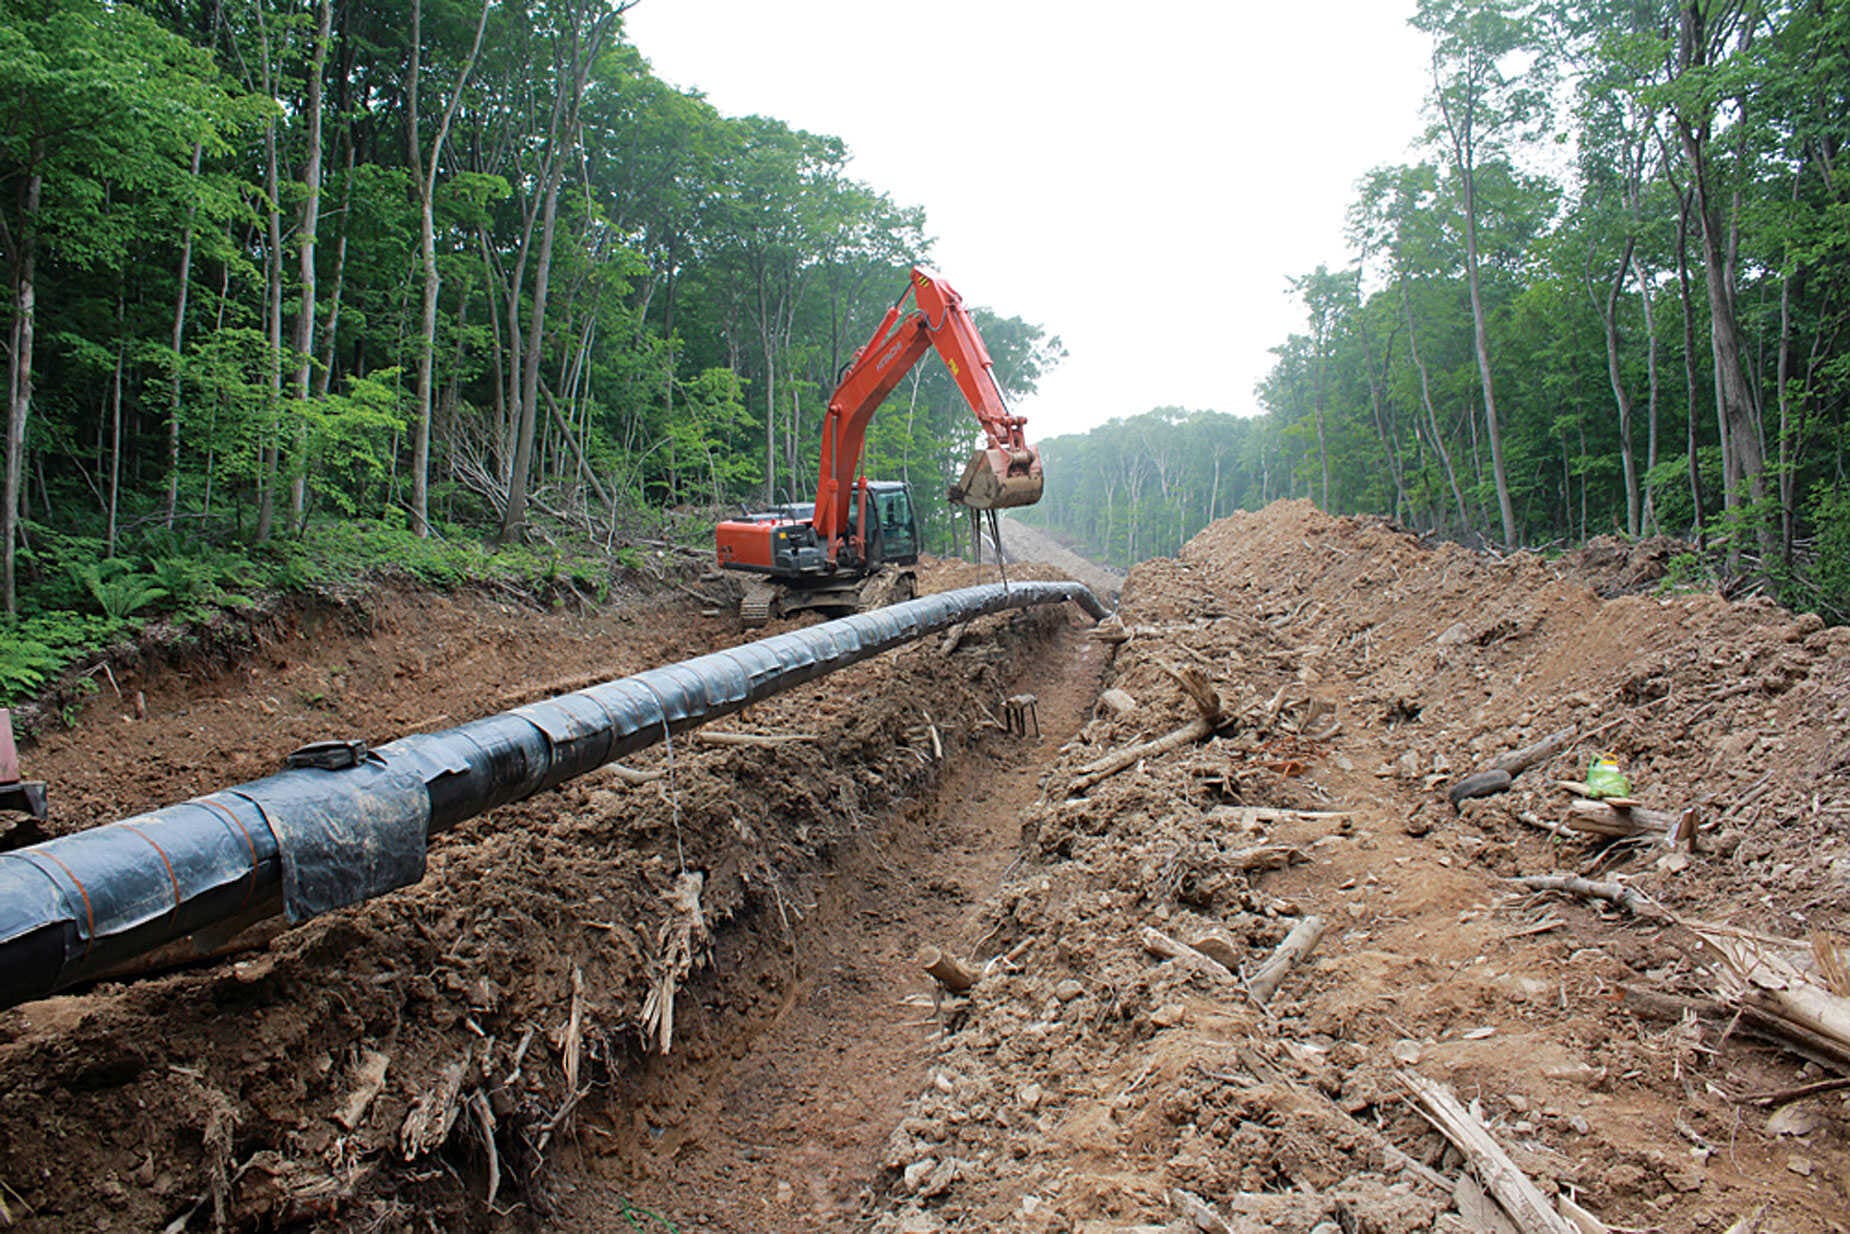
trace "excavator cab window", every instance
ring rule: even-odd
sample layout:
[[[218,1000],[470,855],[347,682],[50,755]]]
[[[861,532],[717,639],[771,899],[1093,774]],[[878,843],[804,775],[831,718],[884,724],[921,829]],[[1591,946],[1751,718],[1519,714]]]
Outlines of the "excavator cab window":
[[[880,543],[883,559],[888,562],[909,563],[917,559],[918,547],[918,533],[914,517],[909,489],[901,487],[873,494],[878,514]]]

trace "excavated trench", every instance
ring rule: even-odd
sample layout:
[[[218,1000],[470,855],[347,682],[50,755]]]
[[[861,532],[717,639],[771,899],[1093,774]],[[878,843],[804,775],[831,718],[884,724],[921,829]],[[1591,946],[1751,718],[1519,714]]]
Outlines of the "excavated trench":
[[[806,1231],[850,1228],[869,1214],[889,1133],[922,1083],[944,1024],[915,956],[928,943],[965,956],[982,950],[973,912],[1021,855],[1021,817],[1053,756],[1089,717],[1105,656],[1074,622],[1058,630],[1014,675],[1036,694],[1039,735],[1016,738],[985,727],[975,742],[947,754],[931,790],[867,819],[797,904],[767,906],[720,934],[711,966],[687,993],[685,1031],[669,1057],[655,1056],[616,1079],[606,1100],[586,1119],[571,1198],[561,1194],[556,1222],[562,1230],[608,1230],[625,1211],[658,1213],[683,1231]]]
[[[460,825],[434,843],[420,884],[310,921],[228,961],[36,1001],[0,1014],[0,1220],[26,1229],[279,1227],[283,1225],[622,1228],[652,1211],[676,1230],[812,1229],[866,1212],[882,1141],[919,1080],[935,1031],[927,984],[910,959],[925,940],[967,949],[963,920],[1018,852],[1020,809],[1054,748],[1081,723],[1096,687],[1098,651],[1081,633],[1091,622],[1064,607],[978,618],[950,653],[933,637],[754,706],[710,740],[700,733]],[[305,623],[272,632],[248,673],[132,677],[151,723],[97,704],[74,733],[51,735],[31,752],[30,772],[50,780],[65,828],[208,790],[248,767],[251,746],[276,752],[334,732],[390,735],[409,715],[460,720],[741,641],[737,630],[660,600],[593,615],[523,615],[495,602],[384,596],[354,628],[309,640]],[[1001,730],[1002,698],[1024,688],[1041,694],[1039,738]],[[647,1003],[668,985],[677,1014],[671,1052],[664,1058]],[[988,580],[971,567],[941,566],[928,580],[937,591]],[[689,876],[698,876],[697,929],[687,930]],[[103,757],[119,757],[117,777],[96,774]]]

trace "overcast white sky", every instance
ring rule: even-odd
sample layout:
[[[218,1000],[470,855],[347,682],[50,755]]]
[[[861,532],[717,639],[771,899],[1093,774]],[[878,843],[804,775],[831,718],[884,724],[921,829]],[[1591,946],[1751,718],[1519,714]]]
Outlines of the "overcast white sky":
[[[1343,216],[1358,178],[1373,165],[1405,159],[1419,130],[1428,63],[1425,39],[1405,24],[1415,0],[1142,0],[1113,4],[1065,0],[942,0],[913,6],[870,0],[644,0],[625,17],[629,35],[665,81],[700,90],[725,115],[766,114],[849,143],[853,176],[926,211],[938,269],[970,302],[1037,322],[1062,338],[1070,356],[1017,411],[1030,417],[1031,440],[1084,429],[1166,404],[1244,414],[1258,410],[1252,389],[1270,367],[1269,349],[1302,324],[1286,282],[1321,262],[1344,262]]]

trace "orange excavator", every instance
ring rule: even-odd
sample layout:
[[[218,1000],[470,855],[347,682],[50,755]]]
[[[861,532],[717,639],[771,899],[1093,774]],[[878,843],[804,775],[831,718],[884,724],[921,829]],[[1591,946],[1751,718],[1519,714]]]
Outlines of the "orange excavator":
[[[974,453],[948,499],[975,512],[997,510],[1036,504],[1044,491],[1039,454],[1025,442],[1023,417],[1010,415],[991,372],[992,360],[959,294],[934,272],[914,267],[907,287],[847,367],[828,405],[821,442],[819,483],[813,503],[784,505],[717,524],[717,565],[751,574],[741,605],[741,618],[748,628],[811,607],[839,615],[878,607],[914,596],[920,535],[909,484],[873,481],[857,474],[868,426],[876,410],[926,352],[935,347],[984,429],[988,444]]]

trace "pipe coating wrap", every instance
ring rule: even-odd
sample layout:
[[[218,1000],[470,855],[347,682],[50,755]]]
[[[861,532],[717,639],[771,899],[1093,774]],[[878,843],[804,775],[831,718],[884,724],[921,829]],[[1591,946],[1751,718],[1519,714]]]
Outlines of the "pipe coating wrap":
[[[913,640],[986,614],[1071,600],[1096,620],[1107,611],[1081,583],[1032,582],[987,585],[931,595],[647,671],[433,733],[411,735],[374,749],[352,769],[299,768],[124,820],[0,855],[0,1008],[15,1005],[105,973],[185,938],[204,954],[255,922],[284,911],[291,923],[416,882],[423,876],[427,838],[480,813],[557,785],[679,733]]]

